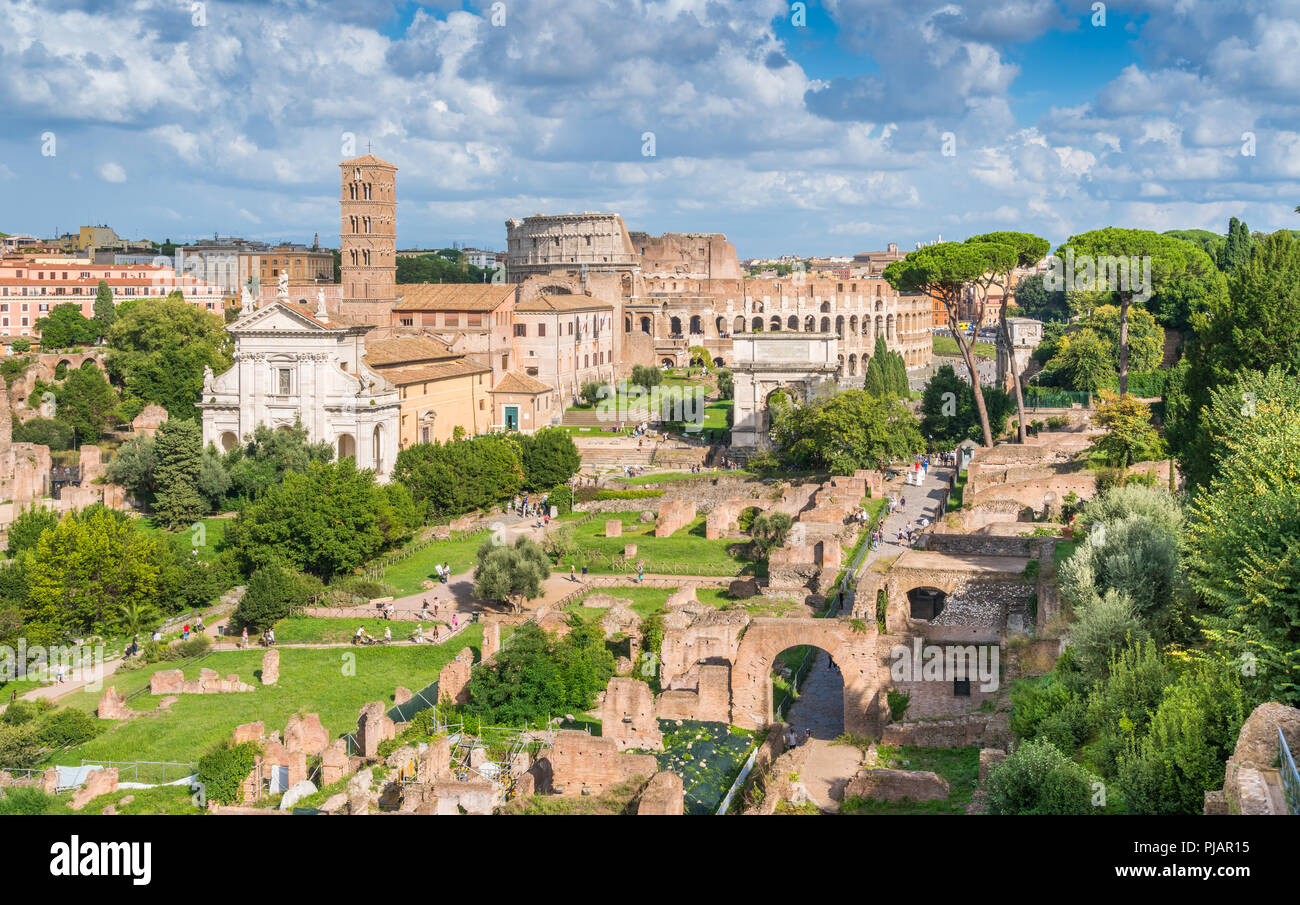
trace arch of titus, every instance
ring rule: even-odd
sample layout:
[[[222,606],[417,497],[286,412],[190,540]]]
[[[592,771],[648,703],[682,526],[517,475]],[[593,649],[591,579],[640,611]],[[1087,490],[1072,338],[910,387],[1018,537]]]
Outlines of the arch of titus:
[[[830,333],[769,332],[733,336],[734,409],[731,447],[741,449],[758,449],[768,447],[770,424],[767,400],[777,390],[788,390],[800,403],[807,403],[820,385],[835,382],[839,368],[837,335]]]

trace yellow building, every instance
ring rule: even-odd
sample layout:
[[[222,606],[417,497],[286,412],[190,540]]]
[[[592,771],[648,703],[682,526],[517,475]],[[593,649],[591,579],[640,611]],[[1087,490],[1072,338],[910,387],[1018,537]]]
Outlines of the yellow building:
[[[476,360],[452,351],[449,346],[431,337],[411,336],[371,341],[366,344],[365,364],[398,388],[400,404],[399,449],[421,442],[445,442],[453,438],[459,426],[467,437],[489,431],[493,410],[491,392],[493,388],[492,369]]]

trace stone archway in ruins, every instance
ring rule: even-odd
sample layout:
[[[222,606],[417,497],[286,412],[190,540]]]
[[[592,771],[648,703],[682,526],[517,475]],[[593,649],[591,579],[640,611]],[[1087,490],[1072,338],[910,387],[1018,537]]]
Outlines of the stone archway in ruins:
[[[773,689],[770,675],[775,658],[790,647],[805,645],[824,650],[839,667],[843,678],[844,726],[847,733],[855,735],[877,735],[882,724],[880,697],[888,679],[888,670],[876,652],[876,631],[874,625],[845,619],[785,618],[754,618],[747,626],[738,648],[731,675],[732,705],[732,723],[742,728],[756,729],[773,722]],[[855,623],[862,631],[854,631]]]

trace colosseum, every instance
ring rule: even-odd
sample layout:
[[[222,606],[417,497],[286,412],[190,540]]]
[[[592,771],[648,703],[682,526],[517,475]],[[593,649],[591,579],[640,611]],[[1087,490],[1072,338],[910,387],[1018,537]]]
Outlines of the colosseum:
[[[703,347],[716,365],[732,364],[732,338],[737,334],[766,331],[832,333],[838,338],[839,380],[846,385],[858,383],[879,335],[884,337],[888,348],[902,355],[909,369],[930,364],[932,305],[923,295],[899,295],[883,278],[875,275],[844,279],[811,278],[797,273],[785,278],[744,278],[734,246],[721,234],[669,233],[659,236],[627,231],[619,214],[589,212],[554,216],[541,214],[507,221],[507,278],[534,291],[585,292],[613,304],[623,328],[616,341],[616,360],[624,372],[634,364],[684,365],[690,362],[692,347]],[[544,284],[561,281],[552,291]]]

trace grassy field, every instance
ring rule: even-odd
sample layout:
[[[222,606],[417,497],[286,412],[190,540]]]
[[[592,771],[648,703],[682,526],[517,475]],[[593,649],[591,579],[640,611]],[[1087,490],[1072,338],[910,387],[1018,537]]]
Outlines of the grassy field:
[[[405,596],[418,593],[422,590],[421,582],[425,580],[437,580],[434,568],[435,564],[448,563],[453,574],[459,574],[475,567],[477,550],[488,537],[488,532],[484,531],[461,540],[435,541],[412,556],[385,569],[381,580],[393,588],[396,596]]]
[[[208,517],[200,520],[197,524],[203,525],[201,532],[196,532],[193,528],[177,533],[188,538],[196,538],[204,542],[196,546],[199,558],[206,562],[211,562],[215,560],[224,539],[226,529],[232,520],[227,518]],[[148,534],[159,535],[166,533],[161,527],[157,526],[151,517],[140,517],[138,526]]]
[[[479,648],[483,629],[477,623],[443,645],[320,649],[281,649],[280,679],[275,686],[259,685],[262,649],[216,653],[184,670],[187,678],[197,678],[200,667],[212,668],[224,676],[234,672],[257,689],[250,693],[182,695],[166,713],[155,710],[160,699],[145,693],[128,704],[142,715],[126,722],[106,723],[108,730],[80,747],[58,752],[53,762],[76,765],[83,759],[134,760],[192,762],[229,737],[236,725],[262,720],[268,732],[281,729],[294,712],[317,712],[332,738],[354,730],[359,709],[369,701],[391,702],[396,684],[418,690],[436,679],[440,669],[465,647]],[[107,680],[125,695],[147,686],[152,672],[175,667],[173,663],[160,663],[140,670],[115,674]],[[60,702],[93,713],[100,692],[79,691]]]
[[[960,357],[960,350],[955,339],[947,336],[934,336],[933,341],[933,353],[937,356],[947,356]],[[996,348],[994,344],[983,342],[975,342],[973,346],[973,352],[976,357],[989,358],[996,358]]]
[[[657,564],[672,564],[691,568],[698,574],[733,575],[736,565],[743,565],[745,574],[765,574],[766,563],[754,563],[728,554],[728,549],[736,545],[737,541],[725,539],[705,539],[705,517],[701,516],[671,536],[659,538],[654,536],[655,524],[639,521],[640,509],[602,514],[575,529],[575,538],[582,549],[596,551],[606,557],[623,554],[624,546],[632,542],[638,546],[638,558]],[[608,560],[588,556],[588,569],[595,574],[607,574],[613,571]],[[623,523],[622,536],[609,538],[605,536],[606,520],[619,519]],[[565,557],[558,570],[566,572],[571,562],[581,569],[583,556]]]
[[[315,617],[295,617],[282,620],[275,626],[277,643],[334,643],[351,641],[358,627],[363,626],[368,633],[377,638],[382,638],[386,628],[391,629],[393,640],[405,641],[410,639],[417,625],[423,625],[426,638],[436,623],[432,619],[423,622],[395,620],[391,621],[377,618],[351,619]]]
[[[935,772],[948,781],[950,789],[949,799],[942,801],[914,802],[909,801],[889,802],[850,798],[843,803],[840,813],[865,815],[886,814],[963,814],[970,803],[978,780],[979,764],[979,746],[950,749],[879,746],[878,750],[879,766],[887,768]]]

